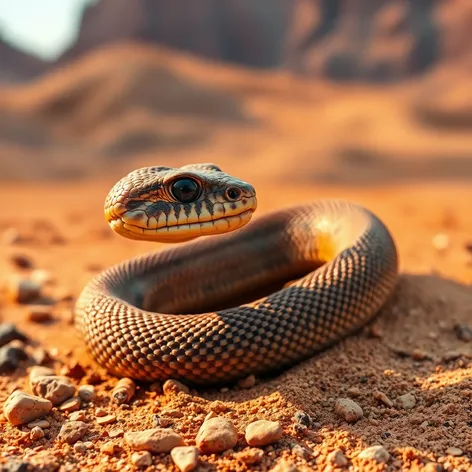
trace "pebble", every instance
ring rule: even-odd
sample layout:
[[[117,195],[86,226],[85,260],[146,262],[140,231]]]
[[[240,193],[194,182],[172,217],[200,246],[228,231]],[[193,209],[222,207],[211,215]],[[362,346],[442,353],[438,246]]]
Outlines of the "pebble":
[[[200,428],[196,437],[196,444],[201,453],[207,454],[218,453],[232,448],[237,444],[238,438],[238,434],[236,429],[230,420],[222,417],[215,417],[204,421]]]
[[[397,400],[400,406],[404,409],[413,409],[416,404],[416,400],[413,394],[409,393],[408,393],[398,397]]]
[[[372,460],[383,463],[387,463],[390,457],[390,455],[384,447],[380,445],[375,445],[377,446],[372,446],[365,449],[359,454],[359,458],[365,459]]]
[[[264,446],[275,443],[281,439],[283,435],[282,427],[280,423],[275,421],[259,420],[249,424],[246,428],[245,437],[249,446]]]
[[[336,466],[339,467],[344,467],[348,465],[348,461],[342,450],[338,449],[337,449],[333,451],[328,455],[328,460],[331,464]]]
[[[109,436],[109,437],[113,439],[114,438],[122,437],[124,435],[124,431],[121,429],[115,429],[108,432]]]
[[[45,435],[43,429],[37,426],[35,426],[30,432],[30,436],[31,440],[35,441],[40,439],[44,437]]]
[[[131,400],[135,393],[136,386],[133,380],[128,378],[121,378],[118,382],[112,391],[111,397],[113,402],[119,405],[127,403]]]
[[[107,455],[113,455],[118,452],[120,452],[122,448],[119,445],[112,441],[109,441],[102,445],[100,449],[101,452]]]
[[[468,342],[472,341],[472,329],[469,325],[463,324],[457,324],[454,326],[454,330],[457,338],[465,342]]]
[[[300,469],[292,462],[288,461],[284,459],[281,459],[271,470],[270,468],[270,472],[300,472]]]
[[[84,421],[86,418],[85,412],[83,411],[74,411],[76,412],[72,412],[69,416],[69,419],[73,421]]]
[[[380,391],[375,391],[373,394],[374,398],[379,401],[383,403],[386,406],[390,408],[393,407],[393,402],[388,398],[386,394]]]
[[[126,443],[134,450],[146,450],[153,453],[168,453],[175,447],[181,446],[185,445],[183,438],[178,434],[170,429],[155,428],[142,431],[130,432],[125,433],[124,438]]]
[[[0,374],[5,374],[10,373],[16,370],[19,366],[21,362],[27,360],[28,356],[24,349],[20,347],[9,345],[0,348]]]
[[[50,424],[49,421],[43,419],[39,419],[41,420],[38,420],[28,423],[27,426],[29,429],[32,429],[36,427],[39,427],[43,429],[47,429],[50,428]]]
[[[48,367],[42,366],[33,366],[30,371],[29,376],[29,380],[30,388],[33,388],[33,385],[36,378],[46,376],[53,376],[55,375],[54,370]]]
[[[84,436],[88,429],[88,425],[81,421],[68,421],[62,425],[61,429],[58,436],[58,440],[65,442],[69,444],[73,444]]]
[[[31,269],[35,266],[34,265],[33,261],[27,256],[22,254],[15,254],[10,257],[10,261],[18,268],[23,269]]]
[[[151,454],[147,451],[140,451],[132,454],[131,459],[132,463],[136,466],[140,468],[144,468],[148,467],[152,465],[152,458]]]
[[[17,276],[13,276],[8,279],[6,286],[7,295],[13,302],[21,304],[26,304],[31,302],[39,298],[41,290],[41,285],[36,282]]]
[[[436,463],[432,462],[429,462],[423,467],[422,472],[444,472],[444,469],[441,464]]]
[[[11,323],[2,323],[0,326],[0,348],[6,345],[12,341],[17,340],[23,342],[28,342],[28,337],[19,331],[17,329],[15,325]]]
[[[444,233],[438,233],[433,237],[432,242],[433,246],[438,252],[442,252],[446,250],[449,246],[450,244],[450,240],[448,235]]]
[[[55,407],[69,399],[75,394],[76,388],[67,377],[57,376],[37,376],[32,381],[30,375],[30,381],[32,384],[32,392],[51,401]]]
[[[452,350],[451,350],[444,352],[444,354],[442,356],[442,360],[446,362],[456,360],[462,356],[462,353],[458,351]]]
[[[196,468],[198,464],[199,452],[197,448],[193,446],[180,446],[172,449],[171,452],[171,457],[174,463],[181,472],[191,472]]]
[[[46,323],[53,320],[54,318],[53,314],[52,307],[45,305],[39,305],[37,306],[33,306],[28,309],[27,316],[27,320],[31,322],[40,323]]]
[[[92,385],[87,384],[85,385],[81,385],[78,389],[78,396],[85,402],[89,402],[94,399],[95,395],[95,387]]]
[[[308,414],[302,411],[297,411],[294,416],[293,418],[295,422],[301,425],[306,427],[310,427],[312,424],[312,420]]]
[[[450,447],[446,449],[446,454],[458,457],[463,455],[463,451],[459,448],[455,447]]]
[[[31,356],[35,363],[39,366],[49,363],[52,359],[47,350],[41,347],[37,347],[31,354]]]
[[[104,416],[98,417],[97,418],[97,423],[100,425],[106,425],[114,423],[116,420],[117,419],[115,415],[112,414]]]
[[[101,408],[96,408],[95,411],[95,416],[98,417],[102,417],[107,415],[107,411],[105,409]]]
[[[176,380],[170,379],[165,382],[162,387],[164,395],[166,395],[177,394],[182,392],[188,394],[189,394],[189,388],[180,382]]]
[[[41,285],[42,287],[43,285],[52,283],[54,280],[54,276],[49,271],[42,269],[36,269],[31,272],[30,277],[32,281]]]
[[[256,383],[256,379],[254,375],[252,374],[247,377],[238,381],[238,386],[243,389],[248,389],[253,387]]]
[[[58,408],[60,411],[69,412],[67,413],[77,412],[81,407],[81,399],[78,397],[72,397],[61,404]]]
[[[74,445],[73,447],[75,451],[82,454],[86,452],[87,450],[87,448],[85,444],[81,441],[77,441]]]
[[[355,423],[363,417],[363,411],[361,407],[357,403],[352,400],[348,398],[339,398],[335,404],[335,413],[349,423]]]
[[[46,415],[51,411],[53,405],[50,401],[40,397],[34,396],[19,390],[15,390],[8,398],[3,405],[3,409],[5,416],[10,423],[14,425],[19,425],[29,423]]]
[[[264,456],[264,450],[257,448],[247,448],[235,454],[235,457],[239,460],[248,465],[253,465],[257,464],[261,462]]]

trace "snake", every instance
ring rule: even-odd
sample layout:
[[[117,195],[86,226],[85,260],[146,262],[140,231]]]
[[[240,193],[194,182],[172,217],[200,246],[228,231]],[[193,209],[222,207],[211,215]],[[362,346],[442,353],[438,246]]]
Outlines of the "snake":
[[[359,331],[380,312],[393,293],[398,279],[398,255],[393,237],[379,217],[362,205],[343,199],[321,199],[273,210],[251,219],[257,208],[256,190],[250,184],[226,173],[213,163],[197,163],[179,167],[151,166],[134,170],[117,182],[106,196],[104,210],[106,220],[113,231],[124,238],[165,244],[164,248],[114,264],[93,277],[81,291],[74,308],[75,325],[93,359],[112,375],[143,381],[165,381],[171,379],[198,385],[206,385],[237,382],[250,376],[270,376],[299,364]]]

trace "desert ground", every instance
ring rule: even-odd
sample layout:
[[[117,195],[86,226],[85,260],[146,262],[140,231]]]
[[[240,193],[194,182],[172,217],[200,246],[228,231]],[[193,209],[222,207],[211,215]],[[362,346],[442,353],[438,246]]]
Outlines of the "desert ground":
[[[0,465],[4,471],[36,470],[65,471],[179,470],[168,453],[152,453],[150,464],[139,465],[135,453],[124,438],[127,432],[147,430],[161,424],[178,433],[188,445],[195,445],[197,433],[209,413],[230,419],[238,431],[238,444],[223,453],[200,454],[197,470],[239,471],[382,470],[466,471],[472,469],[472,287],[471,159],[467,112],[460,101],[446,98],[427,81],[382,89],[314,83],[279,74],[258,74],[142,50],[114,49],[73,65],[31,85],[18,86],[0,95],[2,182],[0,188],[0,263],[2,279],[1,323],[12,323],[29,339],[11,341],[28,355],[0,378],[2,405],[15,389],[31,393],[29,376],[34,365],[42,364],[71,379],[74,386],[94,384],[95,398],[70,406],[54,406],[38,434],[25,424],[13,425],[4,415],[1,420]],[[154,164],[176,166],[194,162],[212,162],[256,187],[259,205],[254,220],[272,210],[322,198],[344,198],[364,204],[385,222],[395,238],[400,258],[400,277],[396,292],[372,324],[334,347],[272,378],[256,378],[254,384],[213,389],[199,387],[184,391],[139,382],[132,398],[119,408],[110,399],[117,380],[93,362],[73,324],[73,303],[88,280],[113,263],[165,246],[122,239],[108,228],[103,215],[104,197],[118,178],[137,167]],[[256,420],[280,421],[283,438],[259,449],[246,445],[245,426]],[[88,426],[79,441],[61,441],[61,428],[76,417]],[[40,297],[26,302],[18,301],[18,286],[31,278],[41,287]],[[116,57],[125,54],[134,68],[111,89]],[[350,399],[363,409],[353,422],[335,408],[340,399]],[[168,111],[165,98],[172,92],[176,98],[193,89],[177,111]],[[374,458],[363,452],[371,446],[384,446]],[[151,89],[154,94],[151,101],[142,100]],[[300,410],[310,419],[300,423]]]

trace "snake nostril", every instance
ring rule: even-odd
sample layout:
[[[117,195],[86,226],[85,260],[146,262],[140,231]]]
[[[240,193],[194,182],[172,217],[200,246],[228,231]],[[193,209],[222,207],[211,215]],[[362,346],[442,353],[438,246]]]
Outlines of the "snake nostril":
[[[241,191],[239,188],[235,187],[231,187],[226,190],[226,197],[230,200],[236,200],[241,197],[242,192]]]

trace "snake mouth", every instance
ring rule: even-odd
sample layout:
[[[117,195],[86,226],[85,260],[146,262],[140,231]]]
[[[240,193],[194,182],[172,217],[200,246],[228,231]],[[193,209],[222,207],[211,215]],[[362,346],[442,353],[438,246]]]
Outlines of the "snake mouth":
[[[145,225],[141,225],[137,222],[134,224],[124,221],[122,217],[117,217],[110,219],[109,224],[113,231],[129,239],[154,241],[157,242],[184,242],[202,236],[220,234],[234,231],[246,225],[250,221],[256,208],[249,208],[239,213],[230,215],[225,215],[208,220],[170,224],[162,227],[154,228]]]

